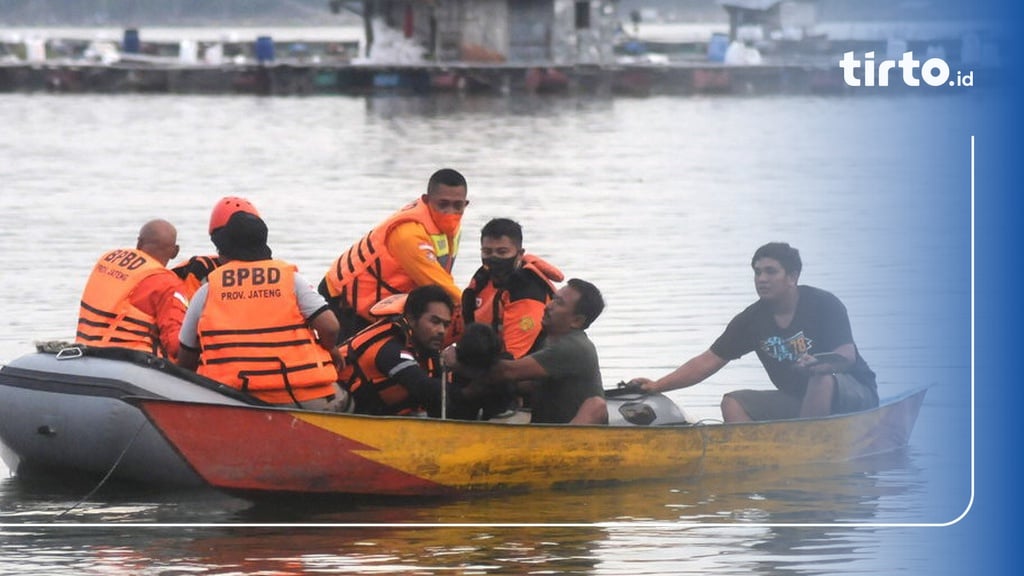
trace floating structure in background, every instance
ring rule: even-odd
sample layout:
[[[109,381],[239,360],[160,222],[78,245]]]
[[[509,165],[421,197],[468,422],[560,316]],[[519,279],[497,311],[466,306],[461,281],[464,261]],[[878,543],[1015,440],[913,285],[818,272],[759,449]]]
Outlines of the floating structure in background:
[[[0,43],[0,91],[304,94],[430,93],[442,91],[506,94],[516,92],[663,94],[848,92],[838,61],[845,51],[891,55],[906,50],[924,58],[936,56],[980,71],[974,77],[976,86],[995,82],[984,72],[998,65],[999,37],[994,26],[959,22],[952,25],[819,23],[816,0],[717,0],[728,20],[720,24],[641,24],[623,25],[613,0],[366,0],[330,0],[330,9],[357,12],[363,19],[363,27],[222,33],[215,30],[192,31],[125,29],[121,39],[88,37],[74,31],[10,36]]]
[[[401,33],[410,43],[421,48],[423,60],[439,63],[485,63],[553,65],[608,64],[614,60],[612,46],[619,23],[614,0],[448,0],[441,2],[418,0],[366,0],[355,4],[361,5],[366,33],[366,57],[372,57],[377,47],[375,31],[378,22]]]

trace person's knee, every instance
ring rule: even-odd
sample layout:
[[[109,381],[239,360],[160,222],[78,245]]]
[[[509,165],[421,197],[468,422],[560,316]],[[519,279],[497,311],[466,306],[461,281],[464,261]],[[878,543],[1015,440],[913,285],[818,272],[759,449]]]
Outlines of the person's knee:
[[[723,396],[720,406],[724,422],[744,422],[752,420],[740,402],[730,395],[727,394]]]
[[[832,374],[818,374],[808,378],[807,391],[808,394],[826,394],[831,397],[834,393],[837,385],[836,377]]]

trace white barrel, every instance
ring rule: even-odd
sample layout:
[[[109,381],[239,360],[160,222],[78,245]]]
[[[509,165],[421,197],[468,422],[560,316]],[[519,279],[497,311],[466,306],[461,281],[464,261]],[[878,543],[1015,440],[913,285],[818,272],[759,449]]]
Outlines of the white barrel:
[[[45,62],[46,58],[46,39],[42,38],[34,37],[25,41],[25,49],[26,59],[28,62],[37,63]]]
[[[183,64],[196,64],[198,61],[198,45],[196,41],[187,39],[183,39],[179,44],[179,62]]]

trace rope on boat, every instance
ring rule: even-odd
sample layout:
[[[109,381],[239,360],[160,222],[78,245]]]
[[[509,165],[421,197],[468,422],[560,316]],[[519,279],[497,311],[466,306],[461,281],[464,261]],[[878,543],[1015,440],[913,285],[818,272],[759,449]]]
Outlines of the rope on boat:
[[[130,440],[115,460],[111,467],[100,480],[95,487],[79,500],[56,516],[53,521],[59,520],[76,508],[91,498],[107,481],[112,475],[147,423],[147,420],[142,419],[139,426]]]

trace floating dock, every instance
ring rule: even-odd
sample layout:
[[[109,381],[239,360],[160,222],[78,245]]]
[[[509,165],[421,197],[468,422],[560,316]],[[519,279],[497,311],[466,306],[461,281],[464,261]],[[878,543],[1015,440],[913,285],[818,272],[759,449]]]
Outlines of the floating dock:
[[[843,52],[887,54],[888,42],[875,39],[821,40],[778,44],[778,54],[768,54],[757,64],[729,64],[709,58],[713,48],[708,41],[676,42],[667,47],[645,42],[640,53],[618,52],[615,58],[596,63],[424,61],[411,64],[368,63],[359,59],[359,41],[347,36],[336,40],[321,39],[278,41],[277,56],[271,37],[230,41],[197,40],[138,42],[129,29],[123,42],[68,38],[51,40],[48,44],[25,42],[24,46],[0,45],[0,92],[218,94],[247,94],[268,96],[462,93],[503,95],[518,93],[559,94],[684,95],[717,94],[863,94],[906,90],[905,86],[868,89],[847,87],[838,61]],[[903,48],[921,56],[938,49],[952,61],[960,60],[962,41],[957,36],[943,39],[905,41]],[[997,74],[990,68],[977,70],[971,77],[975,86],[991,85]],[[928,87],[925,91],[946,92]]]
[[[426,94],[439,92],[492,93],[498,95],[517,93],[625,94],[630,95],[732,93],[749,94],[840,92],[844,90],[842,71],[836,66],[794,64],[745,66],[706,64],[645,64],[550,66],[507,65],[367,65],[349,64],[189,65],[149,65],[123,62],[112,64],[65,63],[0,64],[0,92],[109,93],[244,94],[276,96],[326,94],[370,94],[383,93]]]

